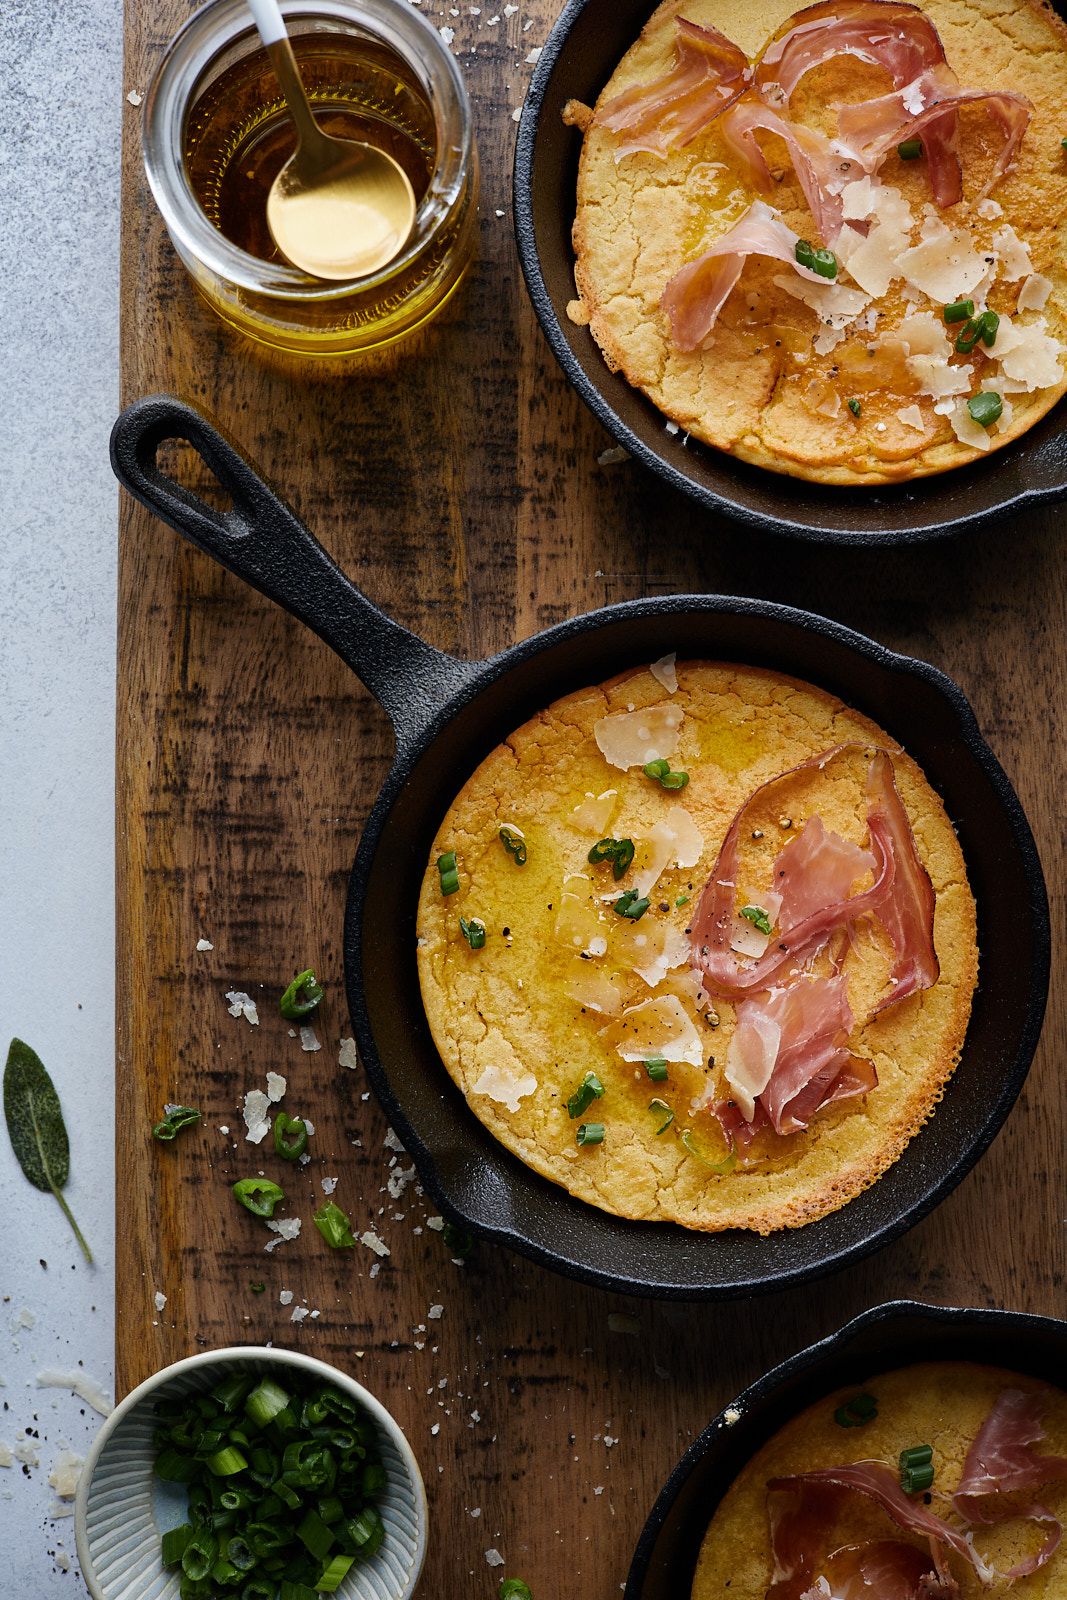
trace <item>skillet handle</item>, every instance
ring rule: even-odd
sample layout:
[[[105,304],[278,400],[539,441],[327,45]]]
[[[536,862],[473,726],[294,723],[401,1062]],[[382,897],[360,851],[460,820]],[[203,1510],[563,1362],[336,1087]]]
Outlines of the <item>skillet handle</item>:
[[[136,401],[121,413],[112,430],[110,448],[113,470],[124,487],[150,511],[223,566],[286,609],[318,634],[362,680],[390,716],[399,748],[411,742],[425,729],[433,715],[474,676],[477,667],[440,652],[385,615],[348,579],[293,511],[269,488],[250,459],[196,408],[172,396],[158,395]],[[195,449],[234,503],[223,515],[163,473],[155,463],[159,445],[168,439],[184,439]]]

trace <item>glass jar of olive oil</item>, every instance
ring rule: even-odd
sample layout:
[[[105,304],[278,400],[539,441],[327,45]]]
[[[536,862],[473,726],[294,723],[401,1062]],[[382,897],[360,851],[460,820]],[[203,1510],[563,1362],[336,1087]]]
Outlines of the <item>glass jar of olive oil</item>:
[[[224,320],[263,344],[311,356],[343,355],[391,343],[431,318],[455,291],[470,260],[476,239],[478,170],[469,103],[459,69],[436,30],[405,0],[283,0],[283,15],[316,118],[328,134],[377,146],[393,156],[408,174],[418,203],[412,232],[401,253],[378,272],[342,283],[314,279],[281,258],[266,224],[266,199],[274,178],[296,147],[295,129],[244,0],[211,0],[174,37],[150,85],[144,104],[144,154],[148,180],[176,250],[205,299]]]

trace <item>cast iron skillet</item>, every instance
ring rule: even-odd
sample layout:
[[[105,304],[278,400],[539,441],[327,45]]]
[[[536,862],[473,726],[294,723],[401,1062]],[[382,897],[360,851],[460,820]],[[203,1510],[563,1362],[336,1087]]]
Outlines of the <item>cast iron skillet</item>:
[[[575,295],[572,231],[581,134],[561,121],[562,108],[572,96],[592,106],[622,55],[635,40],[654,9],[656,0],[570,0],[543,47],[525,100],[517,138],[514,172],[514,214],[519,256],[534,308],[550,345],[567,378],[608,431],[639,461],[710,511],[765,530],[806,539],[856,545],[914,542],[962,531],[1034,505],[1067,498],[1067,444],[1062,403],[1017,442],[963,468],[906,484],[871,490],[831,488],[753,467],[680,434],[668,435],[663,415],[620,374],[610,372],[588,329],[569,322],[565,306]]]
[[[384,616],[345,577],[294,514],[271,493],[250,463],[191,407],[166,396],[142,400],[121,414],[112,436],[112,461],[119,479],[145,505],[204,551],[302,620],[335,649],[389,712],[396,734],[396,759],[363,833],[350,881],[344,935],[347,994],[358,1047],[376,1091],[434,1201],[454,1220],[562,1272],[620,1291],[682,1299],[739,1296],[808,1279],[863,1256],[911,1227],[957,1184],[993,1138],[1015,1100],[1036,1047],[1049,981],[1049,923],[1043,877],[1030,830],[1008,781],[981,736],[963,693],[935,668],[898,656],[830,621],[782,606],[729,597],[689,596],[637,600],[566,621],[483,662],[465,663],[438,652]],[[433,837],[448,806],[480,761],[510,732],[561,695],[673,651],[681,658],[720,658],[773,668],[822,685],[879,722],[910,751],[939,789],[958,828],[979,908],[981,980],[962,1061],[933,1120],[879,1183],[824,1220],[765,1238],[741,1232],[705,1236],[668,1224],[637,1224],[607,1215],[536,1175],[505,1150],[469,1111],[438,1058],[423,1011],[416,972],[416,906]],[[233,499],[233,509],[222,516],[162,474],[155,464],[157,446],[170,437],[189,440]]]
[[[636,1548],[623,1600],[688,1600],[700,1544],[719,1501],[745,1462],[790,1418],[838,1388],[854,1383],[859,1389],[879,1373],[927,1360],[962,1361],[991,1365],[1044,1379],[1062,1389],[1067,1352],[1067,1324],[1058,1320],[1010,1311],[932,1307],[905,1300],[872,1307],[832,1335],[784,1362],[752,1384],[705,1428],[673,1471],[655,1503]],[[729,1425],[725,1410],[740,1412],[740,1419]]]

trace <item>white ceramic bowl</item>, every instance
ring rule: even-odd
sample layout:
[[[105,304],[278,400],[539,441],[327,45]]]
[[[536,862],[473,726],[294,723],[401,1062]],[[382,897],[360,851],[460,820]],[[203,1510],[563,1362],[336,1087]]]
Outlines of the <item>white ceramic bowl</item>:
[[[241,1347],[202,1353],[164,1368],[128,1395],[109,1417],[93,1443],[81,1475],[75,1505],[75,1530],[80,1569],[93,1600],[177,1600],[180,1574],[161,1565],[161,1534],[186,1521],[186,1487],[155,1478],[152,1436],[157,1423],[153,1408],[159,1400],[206,1392],[235,1371],[271,1374],[284,1384],[283,1368],[294,1369],[305,1377],[331,1382],[355,1399],[377,1426],[379,1453],[387,1474],[387,1489],[375,1500],[386,1530],[383,1543],[368,1561],[354,1564],[336,1592],[339,1600],[410,1600],[420,1576],[426,1548],[427,1514],[425,1491],[417,1461],[400,1427],[373,1395],[345,1373],[314,1358],[284,1349]]]

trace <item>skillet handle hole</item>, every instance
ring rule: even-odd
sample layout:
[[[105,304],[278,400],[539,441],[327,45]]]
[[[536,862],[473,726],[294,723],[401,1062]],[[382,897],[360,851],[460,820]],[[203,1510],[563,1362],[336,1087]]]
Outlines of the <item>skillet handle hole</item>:
[[[233,499],[209,467],[200,453],[190,444],[182,439],[168,438],[159,443],[156,453],[156,467],[164,476],[195,496],[218,514],[225,515],[233,509]]]

